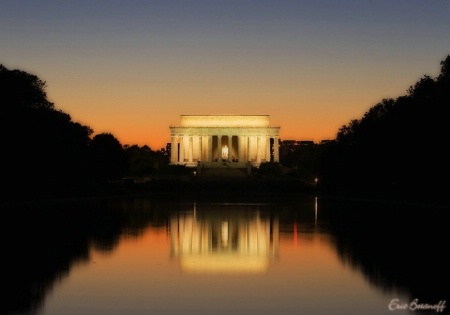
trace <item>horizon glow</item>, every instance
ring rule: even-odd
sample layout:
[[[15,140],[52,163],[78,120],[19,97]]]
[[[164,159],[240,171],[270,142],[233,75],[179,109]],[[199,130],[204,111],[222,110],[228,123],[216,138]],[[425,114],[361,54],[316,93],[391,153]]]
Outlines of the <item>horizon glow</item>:
[[[9,69],[17,69],[29,72],[46,81],[49,100],[79,123],[91,127],[95,133],[110,132],[123,144],[147,145],[156,150],[163,148],[170,139],[169,126],[178,124],[181,115],[270,115],[271,125],[280,127],[281,140],[314,140],[333,139],[341,126],[361,116],[384,98],[396,98],[406,94],[407,89],[425,75],[435,76],[439,74],[441,61],[450,53],[450,2],[407,0],[391,2],[350,1],[272,1],[267,0],[215,1],[116,1],[48,1],[3,0],[0,5],[0,63]]]

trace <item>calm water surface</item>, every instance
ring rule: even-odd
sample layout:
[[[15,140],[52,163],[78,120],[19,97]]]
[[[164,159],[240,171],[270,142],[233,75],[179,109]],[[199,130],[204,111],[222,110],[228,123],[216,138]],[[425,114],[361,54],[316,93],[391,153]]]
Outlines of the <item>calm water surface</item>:
[[[10,294],[5,296],[4,314],[70,315],[75,314],[307,314],[448,314],[447,270],[443,261],[427,266],[418,256],[428,256],[430,260],[441,260],[439,252],[428,252],[442,247],[439,217],[429,218],[445,211],[415,208],[413,217],[411,207],[368,206],[357,203],[341,204],[312,197],[295,200],[267,202],[181,202],[157,201],[141,198],[82,204],[42,206],[24,210],[16,216],[28,241],[21,241],[18,234],[9,235],[12,261],[5,273]],[[416,299],[419,306],[432,308],[421,312],[414,308]],[[435,228],[429,230],[427,222],[436,222]],[[422,252],[415,254],[415,248]],[[439,289],[439,282],[445,286]]]

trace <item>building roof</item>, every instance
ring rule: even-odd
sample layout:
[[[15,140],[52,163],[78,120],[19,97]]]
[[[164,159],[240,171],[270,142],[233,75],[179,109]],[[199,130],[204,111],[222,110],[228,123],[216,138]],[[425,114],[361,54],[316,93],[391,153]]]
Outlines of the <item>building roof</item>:
[[[269,115],[181,115],[181,127],[270,127]]]

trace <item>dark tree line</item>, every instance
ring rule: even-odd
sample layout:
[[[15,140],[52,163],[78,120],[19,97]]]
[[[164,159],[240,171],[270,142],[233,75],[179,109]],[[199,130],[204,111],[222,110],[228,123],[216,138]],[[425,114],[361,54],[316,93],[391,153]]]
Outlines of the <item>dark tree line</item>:
[[[288,173],[290,177],[298,178],[306,184],[315,184],[315,180],[320,172],[319,167],[319,162],[323,149],[323,145],[313,143],[305,145],[297,145],[293,146],[282,143],[280,147],[280,162],[283,166],[291,169]]]
[[[125,174],[135,171],[133,152],[125,150],[118,140],[111,133],[104,133],[93,136],[93,131],[89,126],[85,126],[73,121],[68,114],[56,108],[54,104],[48,100],[46,92],[46,83],[35,75],[19,70],[10,70],[0,64],[0,120],[2,143],[1,163],[2,173],[2,200],[25,200],[29,198],[51,198],[103,193],[105,188],[122,179]]]
[[[141,147],[135,145],[130,146],[125,146],[125,151],[127,155],[128,159],[128,164],[127,175],[132,177],[147,176],[159,173],[163,170],[168,166],[169,160],[168,156],[162,151],[154,151],[149,147],[145,145]]]
[[[450,131],[446,108],[450,105],[450,54],[441,64],[441,73],[436,77],[424,76],[408,90],[406,95],[393,99],[385,99],[368,110],[361,119],[355,119],[340,128],[334,141],[324,144],[303,147],[282,157],[282,164],[296,170],[289,174],[309,182],[319,176],[319,187],[344,189],[355,192],[384,193],[388,192],[423,193],[435,192],[441,195],[448,190],[449,167],[450,155],[447,148]],[[1,154],[2,180],[4,184],[2,190],[2,200],[15,199],[75,196],[80,194],[101,193],[111,184],[119,182],[125,176],[144,176],[165,173],[180,173],[178,169],[168,167],[168,158],[162,151],[153,151],[147,146],[139,147],[135,145],[123,147],[111,133],[105,133],[94,136],[91,128],[72,121],[71,116],[56,108],[47,98],[45,82],[35,75],[19,70],[9,70],[0,64],[0,121],[3,148]],[[281,164],[274,163],[261,166],[260,174],[282,176]]]
[[[283,166],[291,169],[290,176],[311,184],[316,176],[320,188],[354,193],[408,196],[420,195],[445,196],[449,191],[450,155],[447,145],[450,137],[450,127],[447,110],[450,105],[450,55],[440,62],[441,69],[440,74],[435,78],[425,75],[407,90],[407,94],[394,99],[385,99],[371,108],[359,119],[354,119],[339,129],[335,139],[326,143],[305,146],[283,147],[280,153],[280,161]]]
[[[25,198],[31,195],[38,196],[45,196],[55,189],[60,193],[77,188],[72,183],[79,182],[87,173],[88,163],[87,152],[92,129],[72,121],[69,115],[55,108],[54,104],[48,101],[45,90],[46,84],[36,76],[20,70],[9,70],[0,64],[0,103],[3,150],[2,151],[2,170],[5,196],[14,198],[21,197]]]
[[[450,55],[442,61],[440,74],[435,78],[426,75],[408,89],[407,94],[396,99],[384,99],[366,112],[361,119],[353,120],[340,128],[334,142],[327,144],[320,161],[321,183],[329,186],[376,192],[435,193],[448,193],[450,170],[449,166],[450,154],[447,147],[450,134],[450,126],[448,116],[448,108],[450,104]]]

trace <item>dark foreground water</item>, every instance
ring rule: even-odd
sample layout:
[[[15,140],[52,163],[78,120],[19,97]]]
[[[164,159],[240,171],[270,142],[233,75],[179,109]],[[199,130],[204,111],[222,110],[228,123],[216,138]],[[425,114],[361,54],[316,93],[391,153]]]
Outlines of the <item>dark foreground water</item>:
[[[179,201],[141,198],[3,207],[1,286],[2,290],[0,314],[34,314],[47,315],[94,314],[98,315],[131,314],[303,314],[448,314],[450,298],[448,263],[448,209],[444,207],[342,201],[312,197],[291,199],[279,199],[268,202]]]

